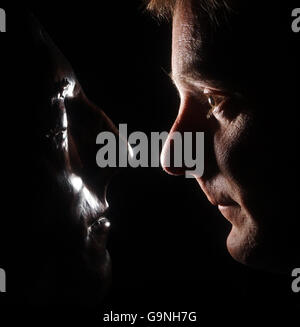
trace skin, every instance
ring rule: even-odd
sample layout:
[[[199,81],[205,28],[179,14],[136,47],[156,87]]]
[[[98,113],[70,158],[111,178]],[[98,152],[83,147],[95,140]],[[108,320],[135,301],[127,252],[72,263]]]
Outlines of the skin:
[[[69,63],[37,21],[29,15],[24,22],[24,29],[19,41],[19,50],[11,54],[15,65],[10,68],[9,76],[19,76],[22,81],[18,97],[14,96],[14,108],[20,108],[14,130],[18,131],[17,135],[26,135],[26,144],[18,150],[16,161],[11,160],[16,166],[12,184],[22,185],[22,196],[19,196],[19,206],[25,208],[26,219],[18,219],[18,229],[14,228],[15,242],[6,239],[6,244],[13,244],[9,249],[7,265],[11,278],[10,296],[12,301],[34,304],[70,304],[97,305],[103,298],[110,283],[110,260],[106,245],[110,224],[106,217],[108,206],[106,199],[106,192],[109,181],[116,172],[115,168],[99,169],[96,164],[96,136],[103,131],[110,131],[118,137],[118,131],[105,113],[87,98]],[[6,84],[11,88],[5,93],[10,95],[14,93],[11,82]],[[11,219],[6,230],[12,230],[15,219]],[[17,164],[20,158],[24,158],[21,171]]]
[[[281,41],[274,41],[270,35],[265,39],[264,31],[265,25],[260,26],[259,16],[257,20],[257,29],[250,24],[242,11],[240,16],[231,15],[229,19],[230,29],[225,25],[213,30],[205,15],[197,6],[197,1],[186,1],[176,5],[173,17],[172,72],[171,76],[180,96],[180,105],[177,117],[172,127],[162,153],[161,161],[166,172],[175,175],[185,174],[186,167],[167,166],[165,160],[167,153],[172,152],[172,132],[205,132],[205,170],[203,176],[194,176],[207,198],[231,224],[232,228],[227,238],[227,248],[232,257],[241,263],[257,267],[279,271],[289,271],[299,263],[299,237],[296,231],[299,226],[299,221],[294,212],[295,208],[292,204],[295,193],[291,192],[291,175],[294,166],[289,159],[295,148],[295,131],[291,121],[276,112],[283,102],[288,107],[285,93],[277,95],[274,99],[270,96],[278,86],[278,80],[291,80],[285,75],[289,70],[287,62],[282,72],[276,62],[282,58],[282,52],[274,45]],[[279,143],[274,142],[274,138],[284,129]],[[277,178],[278,172],[282,173],[282,178]],[[285,129],[288,125],[289,131]]]

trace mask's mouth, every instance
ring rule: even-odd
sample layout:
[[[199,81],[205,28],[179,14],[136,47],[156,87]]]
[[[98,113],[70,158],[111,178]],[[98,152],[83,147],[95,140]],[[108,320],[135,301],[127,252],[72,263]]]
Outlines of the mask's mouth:
[[[97,220],[90,226],[88,228],[89,231],[94,231],[100,229],[104,231],[108,231],[110,228],[111,223],[110,222],[106,217],[102,217]]]
[[[92,225],[88,227],[88,238],[93,238],[97,243],[100,246],[105,250],[106,249],[107,239],[111,224],[109,220],[105,217],[100,217],[102,218],[97,219]]]

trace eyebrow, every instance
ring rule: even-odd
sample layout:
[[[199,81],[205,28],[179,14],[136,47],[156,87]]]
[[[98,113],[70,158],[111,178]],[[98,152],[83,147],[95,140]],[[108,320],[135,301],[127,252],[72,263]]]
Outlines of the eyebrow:
[[[189,87],[194,88],[197,90],[203,90],[207,88],[213,90],[217,91],[221,91],[222,88],[213,86],[219,84],[216,80],[202,80],[204,79],[200,77],[202,76],[195,76],[194,74],[186,73],[182,73],[175,75],[171,70],[171,72],[167,74],[170,79],[175,86],[177,87],[177,81],[184,82],[182,83],[186,85]]]

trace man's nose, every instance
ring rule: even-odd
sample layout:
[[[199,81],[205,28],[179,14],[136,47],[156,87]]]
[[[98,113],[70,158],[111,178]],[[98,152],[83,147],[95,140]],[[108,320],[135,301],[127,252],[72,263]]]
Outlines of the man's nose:
[[[201,151],[196,142],[197,136],[200,132],[207,132],[209,129],[209,124],[202,103],[191,97],[187,97],[182,99],[177,117],[170,131],[167,139],[163,147],[161,155],[161,165],[166,172],[172,175],[182,175],[191,170],[191,167],[186,166],[185,154],[187,150],[195,158],[197,151]],[[190,134],[191,138],[187,138],[187,134]],[[180,142],[178,142],[178,138],[182,138]]]

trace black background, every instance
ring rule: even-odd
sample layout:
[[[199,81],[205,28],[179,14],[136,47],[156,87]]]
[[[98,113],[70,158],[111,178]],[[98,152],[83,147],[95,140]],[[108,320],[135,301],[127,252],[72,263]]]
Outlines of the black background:
[[[225,324],[241,314],[246,318],[276,320],[279,316],[290,320],[300,311],[298,296],[291,291],[292,277],[252,270],[237,263],[228,255],[225,244],[230,225],[205,198],[195,180],[169,176],[158,168],[137,168],[124,171],[114,178],[109,189],[108,201],[111,208],[112,229],[109,246],[113,264],[113,286],[102,308],[90,311],[90,316],[101,322],[101,311],[131,312],[164,311],[197,311],[199,320],[221,321]],[[99,2],[92,4],[83,3],[66,5],[50,3],[30,8],[71,63],[88,97],[102,108],[116,124],[128,123],[128,132],[142,131],[149,135],[153,131],[168,131],[177,113],[178,105],[178,96],[166,73],[170,71],[171,28],[169,24],[156,22],[143,8],[140,1]],[[10,29],[8,15],[7,36]],[[291,10],[287,5],[287,18]]]

